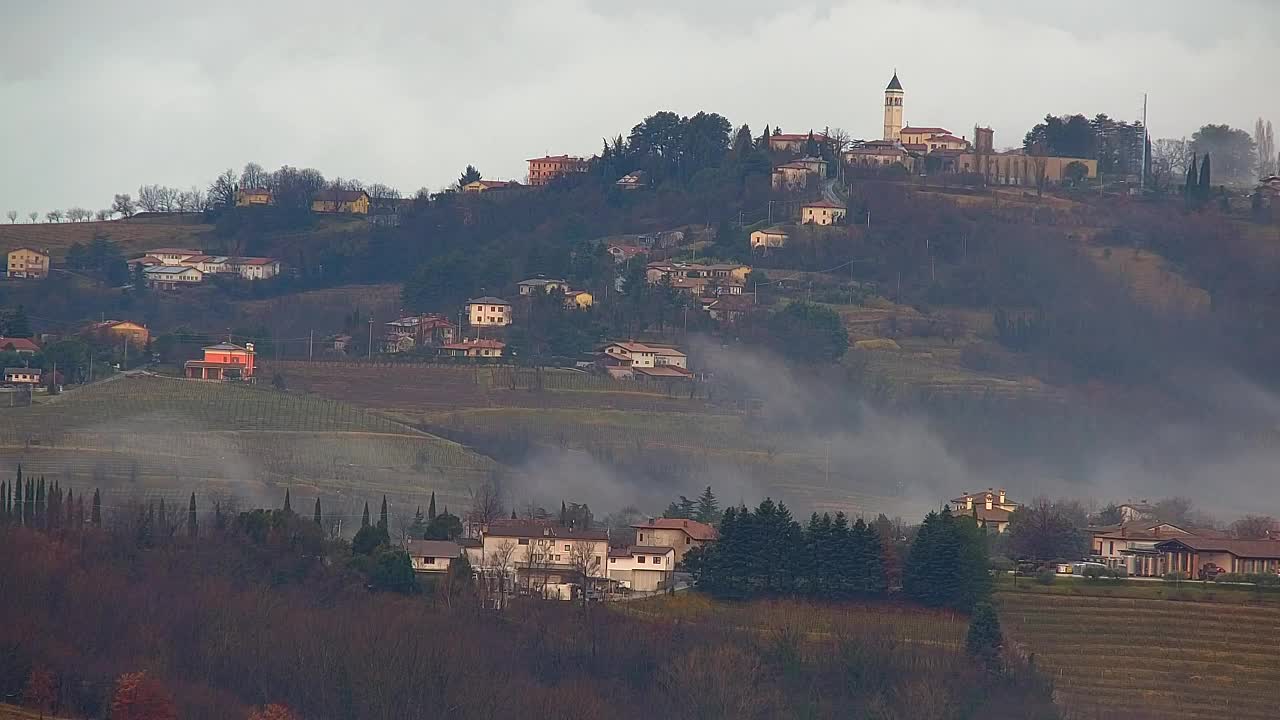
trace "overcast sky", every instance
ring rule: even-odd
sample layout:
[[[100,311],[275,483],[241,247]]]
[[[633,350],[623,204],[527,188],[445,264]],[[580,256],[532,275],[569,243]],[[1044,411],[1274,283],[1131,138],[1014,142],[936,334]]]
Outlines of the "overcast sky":
[[[107,207],[114,192],[132,192],[145,183],[204,187],[220,170],[255,161],[270,169],[287,164],[399,187],[440,189],[472,162],[489,178],[523,179],[526,159],[546,153],[593,154],[604,136],[622,133],[654,110],[715,111],[759,133],[766,123],[794,133],[827,126],[844,128],[854,137],[876,138],[881,134],[882,92],[896,65],[906,91],[905,119],[970,135],[975,122],[995,127],[997,147],[1013,145],[1046,112],[1139,118],[1143,92],[1150,93],[1149,122],[1154,137],[1187,135],[1207,121],[1250,129],[1259,115],[1280,123],[1280,83],[1275,80],[1280,0],[1027,2],[1023,0],[792,1],[758,0],[556,0],[447,3],[428,0],[384,0],[374,3],[113,0],[76,2],[0,0],[0,212]]]

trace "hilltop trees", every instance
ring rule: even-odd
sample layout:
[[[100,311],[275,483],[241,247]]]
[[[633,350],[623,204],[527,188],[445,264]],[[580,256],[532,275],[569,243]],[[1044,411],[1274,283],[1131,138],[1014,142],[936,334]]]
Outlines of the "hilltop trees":
[[[460,176],[457,185],[459,190],[470,183],[478,181],[482,179],[482,174],[475,166],[468,164]]]
[[[118,679],[115,691],[112,697],[110,717],[114,720],[177,720],[177,711],[171,696],[165,687],[144,672],[125,673]]]
[[[1087,550],[1087,540],[1078,528],[1077,524],[1066,510],[1044,498],[1037,498],[1031,503],[1020,507],[1011,514],[1007,535],[1007,542],[1017,558],[1025,558],[1043,561],[1047,560],[1072,559],[1082,556]]]
[[[136,206],[130,194],[115,194],[112,205],[110,209],[112,213],[120,215],[126,219],[136,214]]]
[[[1203,126],[1192,135],[1191,142],[1193,152],[1202,155],[1212,155],[1215,159],[1216,175],[1227,182],[1251,182],[1256,179],[1255,170],[1257,163],[1254,140],[1246,131],[1223,124],[1219,125],[1209,124]]]
[[[1093,158],[1097,156],[1098,144],[1095,128],[1085,116],[1080,114],[1059,117],[1050,114],[1045,116],[1044,121],[1034,126],[1024,137],[1024,148],[1030,150],[1034,147],[1042,147],[1046,155],[1068,157]]]

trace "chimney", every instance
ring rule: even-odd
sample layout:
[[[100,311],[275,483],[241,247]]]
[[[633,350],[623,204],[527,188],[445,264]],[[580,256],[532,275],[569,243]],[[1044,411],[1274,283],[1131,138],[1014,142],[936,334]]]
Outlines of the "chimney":
[[[1005,489],[999,489],[999,504],[1003,506],[1006,502],[1006,493]]]
[[[988,494],[985,499],[985,509],[989,511],[993,509],[993,500],[992,495]]]
[[[682,527],[688,527],[688,520],[686,519],[684,520],[682,520]]]

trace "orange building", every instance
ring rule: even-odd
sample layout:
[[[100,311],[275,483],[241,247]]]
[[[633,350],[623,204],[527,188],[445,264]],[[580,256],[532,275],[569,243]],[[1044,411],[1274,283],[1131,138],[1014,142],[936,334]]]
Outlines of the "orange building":
[[[558,155],[528,160],[528,184],[532,186],[542,186],[565,174],[586,172],[588,168],[588,162],[583,158],[565,155]]]
[[[252,380],[255,372],[255,355],[253,343],[240,346],[227,342],[203,348],[203,359],[187,361],[184,367],[187,378],[203,380]]]

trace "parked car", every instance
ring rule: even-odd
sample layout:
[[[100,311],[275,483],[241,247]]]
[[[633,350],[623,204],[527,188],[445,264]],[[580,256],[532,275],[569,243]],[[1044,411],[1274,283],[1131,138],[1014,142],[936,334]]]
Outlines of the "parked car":
[[[1073,574],[1084,576],[1087,569],[1093,568],[1102,571],[1105,573],[1109,572],[1109,568],[1106,564],[1102,563],[1087,561],[1083,561],[1072,564]]]

